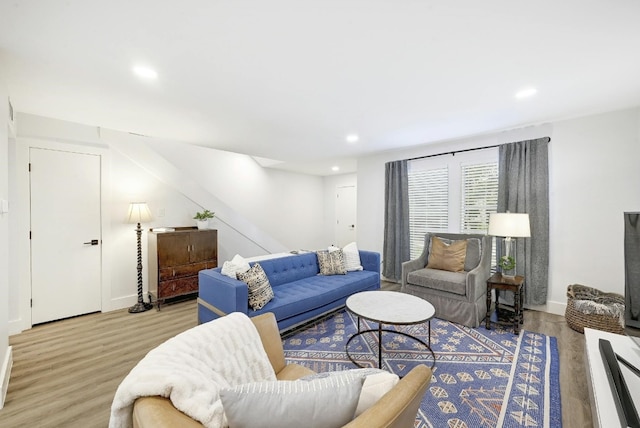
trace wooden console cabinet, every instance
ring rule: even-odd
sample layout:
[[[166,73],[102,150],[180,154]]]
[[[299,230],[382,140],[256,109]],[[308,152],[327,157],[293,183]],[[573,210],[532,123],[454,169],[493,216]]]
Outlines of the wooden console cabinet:
[[[149,292],[157,303],[158,310],[167,299],[194,294],[198,292],[198,272],[202,270],[217,267],[217,230],[207,229],[200,230],[196,228],[182,227],[170,232],[155,232],[151,230],[148,235]]]

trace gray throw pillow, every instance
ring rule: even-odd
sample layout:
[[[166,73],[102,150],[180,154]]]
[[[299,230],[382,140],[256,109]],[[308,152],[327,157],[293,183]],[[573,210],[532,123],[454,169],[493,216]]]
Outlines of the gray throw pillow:
[[[246,283],[248,287],[248,302],[253,310],[258,310],[265,306],[274,296],[273,291],[267,276],[263,269],[259,263],[255,263],[247,272],[237,272],[237,279]]]
[[[341,427],[353,419],[363,383],[363,377],[350,378],[343,376],[335,376],[309,381],[286,381],[262,382],[239,385],[232,388],[225,388],[220,391],[220,396],[230,428],[249,427],[274,428],[324,428]]]

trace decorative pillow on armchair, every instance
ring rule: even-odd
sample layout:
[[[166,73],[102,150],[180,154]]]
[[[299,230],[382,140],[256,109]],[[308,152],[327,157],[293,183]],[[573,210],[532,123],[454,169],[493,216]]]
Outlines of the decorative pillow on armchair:
[[[267,276],[263,269],[259,263],[255,263],[248,271],[237,274],[237,279],[246,283],[248,287],[248,296],[249,304],[253,310],[258,310],[265,306],[274,296],[273,291]]]
[[[450,244],[445,243],[444,241],[434,235],[431,239],[431,249],[428,258],[427,268],[437,269],[455,272],[460,272],[464,271],[467,246],[467,240],[452,241]]]
[[[317,257],[321,276],[322,275],[334,275],[338,274],[342,275],[346,274],[346,270],[344,262],[344,255],[342,249],[332,251],[328,251],[324,250],[316,252]]]
[[[363,383],[363,377],[355,377],[335,376],[306,382],[302,381],[281,381],[244,384],[220,390],[220,396],[230,428],[241,427],[284,428],[298,428],[302,427],[317,428],[339,428],[351,421],[354,417]]]

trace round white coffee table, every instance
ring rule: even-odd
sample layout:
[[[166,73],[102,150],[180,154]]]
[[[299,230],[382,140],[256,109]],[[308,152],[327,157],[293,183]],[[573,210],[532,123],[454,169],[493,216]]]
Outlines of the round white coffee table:
[[[358,332],[347,341],[346,348],[347,355],[352,362],[359,367],[364,367],[354,360],[349,352],[349,345],[351,341],[365,333],[378,332],[378,368],[382,367],[382,332],[398,334],[408,337],[422,344],[431,353],[433,360],[432,369],[435,365],[435,355],[430,346],[430,320],[435,314],[435,308],[427,301],[416,296],[399,292],[377,290],[379,291],[367,291],[354,294],[346,300],[346,309],[358,317]],[[428,322],[428,334],[429,340],[428,344],[416,337],[404,332],[382,328],[382,324],[393,325],[411,325],[418,324]],[[360,330],[360,318],[378,323],[378,329]]]

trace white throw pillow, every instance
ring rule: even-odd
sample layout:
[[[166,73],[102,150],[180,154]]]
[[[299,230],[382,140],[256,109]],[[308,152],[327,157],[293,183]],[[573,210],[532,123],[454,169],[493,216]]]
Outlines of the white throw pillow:
[[[225,261],[221,270],[221,274],[222,274],[234,279],[237,279],[237,273],[243,273],[249,270],[250,266],[248,262],[240,255],[236,254],[231,261]]]
[[[323,372],[303,377],[299,380],[313,380],[321,378],[345,376],[349,378],[355,376],[364,376],[365,378],[359,398],[357,407],[355,413],[355,418],[372,406],[398,383],[399,379],[398,375],[376,368],[363,368],[361,369],[353,369],[342,371]]]
[[[343,248],[345,267],[347,271],[360,271],[364,269],[361,265],[361,261],[359,256],[359,252],[355,242],[353,242],[348,244]]]
[[[334,376],[307,382],[297,381],[280,381],[245,384],[220,390],[220,396],[230,428],[241,427],[282,428],[338,428],[345,425],[353,419],[363,383],[362,376]]]

